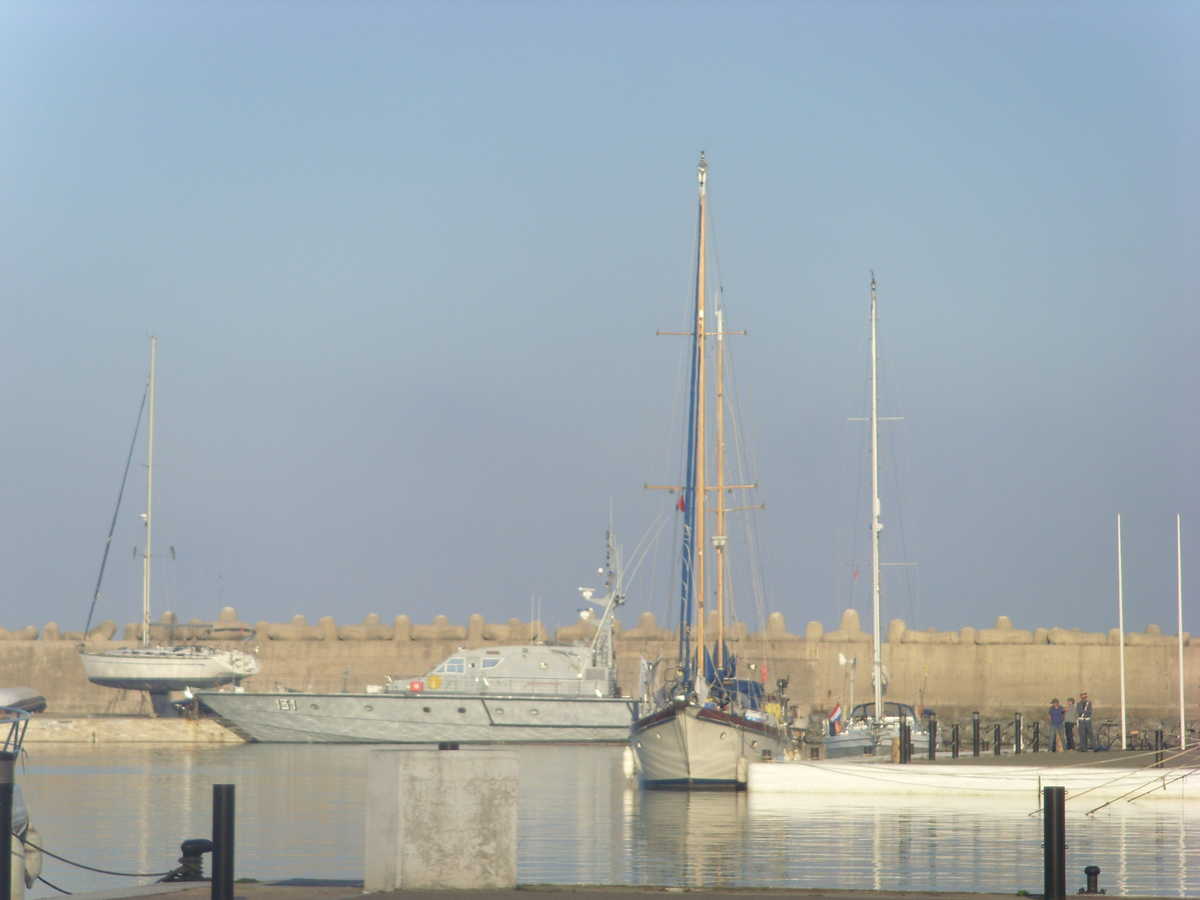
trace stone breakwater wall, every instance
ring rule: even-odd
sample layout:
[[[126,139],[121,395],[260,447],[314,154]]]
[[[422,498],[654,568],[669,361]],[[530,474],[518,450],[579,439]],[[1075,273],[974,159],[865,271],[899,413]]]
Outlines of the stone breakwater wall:
[[[1055,627],[1020,630],[1002,615],[992,627],[916,631],[895,619],[888,626],[882,650],[889,698],[935,709],[944,720],[968,716],[975,709],[992,719],[1018,712],[1041,717],[1053,696],[1063,700],[1087,689],[1101,718],[1119,716],[1119,646],[1117,632],[1091,633]],[[549,634],[541,622],[490,623],[476,613],[463,626],[438,615],[428,625],[399,614],[389,624],[374,613],[358,624],[339,624],[330,616],[310,625],[302,615],[287,623],[242,622],[233,608],[225,607],[214,622],[178,623],[169,612],[150,627],[154,642],[199,642],[254,652],[260,660],[260,674],[243,682],[247,690],[291,689],[321,691],[361,690],[389,679],[407,680],[425,673],[459,647],[590,639],[595,623],[578,623]],[[745,623],[732,623],[726,632],[731,648],[741,661],[765,666],[770,686],[779,678],[790,678],[789,696],[801,715],[831,709],[835,703],[863,702],[871,694],[872,635],[862,630],[857,611],[847,609],[835,630],[811,620],[800,634],[790,632],[782,613],[772,613],[762,631],[751,631]],[[40,629],[0,630],[0,684],[33,686],[47,698],[51,715],[148,712],[146,696],[95,686],[86,681],[78,655],[82,634],[63,632],[53,622]],[[1145,632],[1125,634],[1126,697],[1130,715],[1139,721],[1178,722],[1178,638],[1151,625]],[[637,692],[640,658],[673,660],[677,634],[660,626],[651,613],[643,613],[634,627],[616,627],[619,680],[625,693]],[[1185,700],[1190,723],[1200,719],[1200,643],[1184,635]],[[118,627],[107,621],[88,634],[87,645],[98,648],[131,645],[140,638],[141,625]],[[707,635],[715,635],[716,622],[709,622]]]

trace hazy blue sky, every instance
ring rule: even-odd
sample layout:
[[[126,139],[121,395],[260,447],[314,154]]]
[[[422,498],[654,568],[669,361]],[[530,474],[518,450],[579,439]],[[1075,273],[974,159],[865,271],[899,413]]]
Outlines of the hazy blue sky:
[[[734,347],[742,414],[767,508],[756,516],[769,609],[782,611],[795,632],[814,617],[832,628],[848,603],[866,611],[866,505],[863,427],[845,420],[865,413],[867,273],[880,278],[884,414],[906,417],[887,429],[884,482],[885,558],[920,563],[887,575],[884,616],[922,627],[988,626],[1002,613],[1019,626],[1115,627],[1114,514],[1125,517],[1127,625],[1175,627],[1175,512],[1184,514],[1184,583],[1199,584],[1197,187],[1200,12],[1191,3],[9,3],[0,6],[0,246],[3,257],[3,625],[82,627],[144,379],[149,333],[160,335],[156,543],[179,557],[159,562],[154,606],[205,619],[232,603],[246,620],[378,614],[527,616],[534,595],[551,625],[575,617],[575,586],[592,581],[611,502],[627,549],[674,499],[641,486],[676,479],[680,339],[654,334],[688,327],[697,152],[709,153],[714,221],[731,327],[750,330]],[[137,618],[142,470],[134,470],[99,613],[123,623]],[[625,620],[669,609],[669,546],[635,580]]]

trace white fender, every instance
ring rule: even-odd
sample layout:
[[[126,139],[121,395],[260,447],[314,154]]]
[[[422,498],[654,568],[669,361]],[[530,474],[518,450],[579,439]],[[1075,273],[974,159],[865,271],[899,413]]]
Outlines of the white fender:
[[[23,867],[25,886],[32,889],[42,871],[43,861],[43,855],[40,849],[42,843],[40,834],[34,826],[30,825],[27,830],[25,836]]]

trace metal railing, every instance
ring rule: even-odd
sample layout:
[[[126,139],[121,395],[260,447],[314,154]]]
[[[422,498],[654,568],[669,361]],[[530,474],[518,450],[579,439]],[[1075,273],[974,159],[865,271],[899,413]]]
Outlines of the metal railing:
[[[7,729],[4,733],[4,741],[0,751],[15,754],[21,750],[31,715],[28,711],[16,708],[0,707],[0,728],[7,724]]]

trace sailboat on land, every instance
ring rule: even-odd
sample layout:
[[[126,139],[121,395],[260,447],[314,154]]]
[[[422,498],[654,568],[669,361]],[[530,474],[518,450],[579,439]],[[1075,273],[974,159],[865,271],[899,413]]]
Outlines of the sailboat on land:
[[[788,705],[783,697],[767,699],[762,682],[737,676],[737,662],[724,641],[724,607],[727,494],[739,486],[724,483],[724,337],[723,312],[718,306],[710,321],[706,304],[707,163],[702,153],[698,168],[699,193],[695,304],[691,330],[692,350],[685,472],[678,507],[683,514],[679,649],[674,672],[653,698],[650,710],[634,722],[629,739],[645,787],[744,788],[750,762],[782,757],[791,745],[790,731],[782,716]],[[715,389],[716,433],[712,441],[716,459],[709,484],[710,437],[707,431],[708,392]],[[716,605],[717,634],[711,646],[706,642],[705,617],[710,581]],[[710,356],[717,372],[710,386],[707,373]],[[708,532],[710,513],[714,530]]]
[[[142,556],[142,618],[139,646],[89,650],[85,643],[80,650],[81,661],[88,680],[101,686],[150,692],[156,713],[167,711],[166,695],[171,691],[238,683],[258,672],[258,660],[248,653],[199,645],[154,646],[150,644],[155,406],[157,337],[150,340],[150,365],[147,392],[148,402],[146,508],[142,516],[146,533]]]

